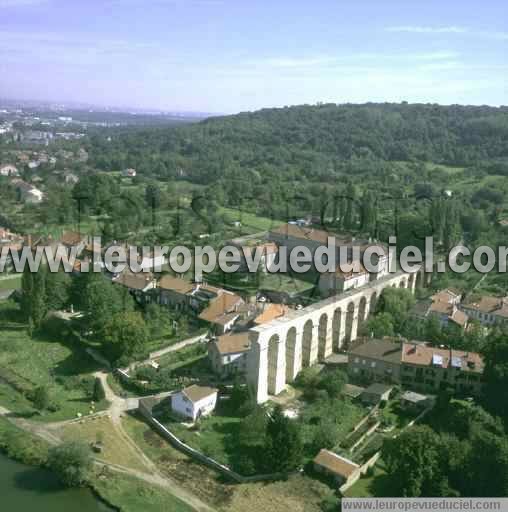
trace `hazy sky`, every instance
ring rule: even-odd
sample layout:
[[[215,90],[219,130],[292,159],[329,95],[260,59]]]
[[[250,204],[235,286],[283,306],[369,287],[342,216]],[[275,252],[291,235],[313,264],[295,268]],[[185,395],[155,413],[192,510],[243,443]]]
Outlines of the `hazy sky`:
[[[0,97],[57,101],[78,101],[104,105],[214,112],[228,112],[303,103],[333,102],[400,101],[508,105],[508,2],[504,0],[211,0],[0,0]]]

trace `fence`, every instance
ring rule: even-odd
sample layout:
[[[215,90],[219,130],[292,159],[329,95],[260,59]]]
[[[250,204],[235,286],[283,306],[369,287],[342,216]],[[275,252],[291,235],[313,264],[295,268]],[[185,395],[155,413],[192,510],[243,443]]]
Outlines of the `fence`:
[[[239,474],[228,467],[207,456],[184,443],[156,419],[153,416],[150,408],[140,401],[138,410],[149,423],[163,437],[175,448],[182,452],[194,460],[205,465],[238,483],[243,483],[263,481],[271,481],[285,478],[289,475],[286,473],[277,473],[261,475],[245,476]]]

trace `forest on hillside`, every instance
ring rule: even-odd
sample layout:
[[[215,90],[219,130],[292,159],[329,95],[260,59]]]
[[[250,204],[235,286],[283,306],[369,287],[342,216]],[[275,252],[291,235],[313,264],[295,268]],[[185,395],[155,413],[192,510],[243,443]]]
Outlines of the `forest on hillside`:
[[[99,135],[91,138],[90,151],[96,167],[105,170],[134,167],[144,175],[165,178],[185,177],[194,181],[209,184],[211,180],[230,175],[269,177],[331,181],[339,174],[367,173],[382,167],[381,162],[401,161],[412,162],[431,162],[454,166],[484,165],[496,172],[508,173],[508,108],[464,106],[413,105],[397,104],[337,105],[333,104],[266,109],[251,113],[211,118],[196,124],[180,127],[120,130],[109,142]]]

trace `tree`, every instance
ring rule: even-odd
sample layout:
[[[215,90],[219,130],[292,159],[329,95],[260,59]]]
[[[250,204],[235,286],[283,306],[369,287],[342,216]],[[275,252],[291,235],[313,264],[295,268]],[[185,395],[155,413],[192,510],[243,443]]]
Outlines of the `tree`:
[[[85,280],[80,282],[79,285],[82,290],[81,306],[86,314],[83,323],[86,329],[93,331],[96,337],[102,337],[106,325],[111,322],[114,315],[131,312],[134,307],[134,302],[132,296],[130,296],[126,288],[115,285],[108,281],[99,273],[90,272],[86,274]]]
[[[40,411],[47,409],[50,403],[50,397],[48,389],[46,386],[40,386],[35,389],[34,393],[33,400],[34,407]]]
[[[27,264],[25,266],[22,277],[22,292],[21,305],[22,311],[26,319],[32,321],[34,327],[38,328],[42,322],[47,312],[46,295],[45,285],[46,277],[46,269],[44,265],[40,266],[37,272],[32,272]]]
[[[64,485],[71,487],[77,487],[84,486],[87,482],[88,476],[92,466],[92,460],[89,447],[85,443],[72,441],[61,444],[50,449],[48,456],[48,465],[57,475]]]
[[[470,492],[472,496],[493,497],[504,497],[508,496],[508,442],[505,436],[498,436],[483,430],[473,437],[472,443],[472,447],[466,469],[468,474],[473,475],[466,490]]]
[[[159,209],[161,202],[161,191],[159,187],[156,183],[151,183],[146,186],[145,193],[145,201],[148,208]]]
[[[405,497],[434,496],[446,496],[445,492],[449,490],[441,459],[442,447],[439,435],[427,426],[417,426],[405,431],[396,438],[388,439],[384,444],[382,450],[382,456],[387,465],[389,474],[398,487],[400,494]]]
[[[104,388],[102,382],[100,378],[96,377],[94,381],[93,395],[93,399],[95,402],[99,402],[105,399],[105,393]]]
[[[344,228],[350,230],[354,229],[356,226],[356,210],[355,212],[356,204],[356,188],[351,181],[346,191],[346,204],[344,218]]]
[[[369,191],[364,194],[362,198],[361,209],[361,224],[362,232],[373,235],[375,234],[377,220],[376,201],[375,195]]]
[[[64,308],[68,304],[70,287],[71,286],[70,277],[67,273],[61,271],[57,272],[48,272],[46,274],[45,290],[46,294],[46,305],[49,310],[59,310]]]
[[[172,321],[172,317],[167,307],[164,307],[155,303],[150,303],[145,306],[144,313],[144,318],[150,333],[150,338],[160,338],[167,332],[171,325]]]
[[[462,231],[460,223],[458,210],[458,206],[455,201],[449,201],[447,204],[446,213],[446,217],[444,226],[443,237],[443,242],[446,250],[449,251],[460,241],[462,235]]]
[[[112,316],[105,324],[103,330],[104,348],[109,357],[113,361],[117,361],[121,358],[129,358],[137,354],[140,354],[147,339],[147,327],[141,314],[137,312],[121,312]]]
[[[338,426],[333,419],[323,418],[314,431],[314,437],[312,441],[312,451],[317,452],[321,449],[331,449],[337,445],[340,435],[340,431]]]
[[[483,374],[484,383],[483,394],[485,404],[488,410],[497,415],[501,416],[508,425],[508,333],[501,331],[494,331],[488,338],[483,351],[485,366]]]
[[[364,329],[368,334],[376,338],[381,338],[385,336],[394,336],[395,333],[394,322],[391,314],[383,312],[376,315],[372,317],[368,320]]]
[[[33,280],[33,288],[30,300],[30,317],[33,321],[36,328],[40,326],[45,317],[47,312],[46,293],[45,285],[46,281],[46,269],[44,265],[41,265],[36,273],[34,273]]]
[[[281,407],[277,405],[271,414],[267,424],[265,446],[266,470],[274,472],[286,472],[294,470],[299,467],[302,461],[303,453],[303,448],[298,424],[285,416]]]
[[[31,301],[33,290],[34,285],[33,278],[33,274],[30,269],[28,265],[24,266],[21,282],[21,288],[22,292],[21,299],[21,308],[25,318],[29,319],[31,310]]]
[[[388,313],[391,317],[393,321],[395,332],[401,332],[402,329],[408,318],[408,314],[414,304],[415,300],[410,290],[405,289],[388,287],[384,289],[379,299],[377,306],[377,312],[382,313]]]
[[[328,394],[329,397],[334,398],[340,395],[344,387],[347,382],[347,375],[343,371],[339,370],[333,371],[335,372],[327,373],[321,376],[316,388],[325,390]]]

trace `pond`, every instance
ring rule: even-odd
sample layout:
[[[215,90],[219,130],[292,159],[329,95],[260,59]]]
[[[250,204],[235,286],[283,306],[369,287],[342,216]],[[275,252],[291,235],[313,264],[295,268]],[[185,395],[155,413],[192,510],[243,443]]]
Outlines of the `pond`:
[[[4,455],[0,453],[0,493],[2,510],[21,512],[67,512],[71,510],[75,512],[111,512],[112,510],[95,497],[89,489],[69,489],[62,487],[55,475],[49,471],[24,465],[9,459]]]

